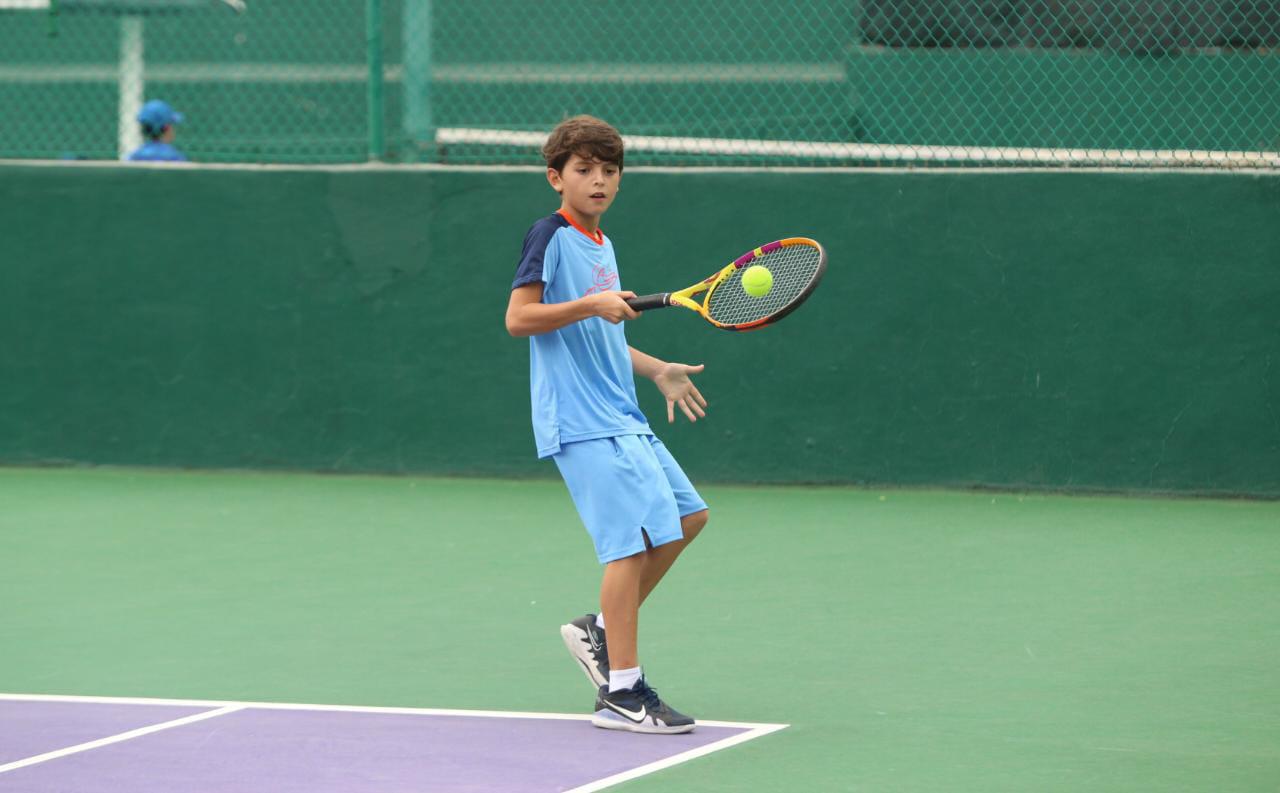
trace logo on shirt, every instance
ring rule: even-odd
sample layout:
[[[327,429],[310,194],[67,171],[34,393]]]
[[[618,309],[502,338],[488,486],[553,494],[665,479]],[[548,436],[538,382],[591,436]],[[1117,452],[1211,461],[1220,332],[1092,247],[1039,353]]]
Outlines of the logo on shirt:
[[[603,263],[596,263],[592,268],[593,285],[583,293],[583,297],[593,294],[612,290],[616,288],[619,278],[616,272],[604,266]]]

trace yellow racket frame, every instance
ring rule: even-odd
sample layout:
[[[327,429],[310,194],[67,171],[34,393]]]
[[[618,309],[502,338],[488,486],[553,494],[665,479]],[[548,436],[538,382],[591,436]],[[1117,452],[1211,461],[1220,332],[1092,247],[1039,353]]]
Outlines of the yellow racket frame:
[[[793,237],[779,240],[757,247],[730,263],[713,275],[695,284],[665,296],[665,305],[677,305],[695,312],[712,325],[727,330],[741,331],[758,329],[779,320],[799,305],[811,293],[825,270],[826,252],[822,245],[813,239],[802,237]],[[729,324],[718,322],[710,316],[708,308],[712,296],[717,288],[729,279],[736,270],[749,266],[751,262],[775,250],[794,245],[808,245],[816,248],[821,256],[818,271],[810,283],[796,298],[777,312],[754,322],[739,324]],[[705,292],[700,301],[693,298]]]

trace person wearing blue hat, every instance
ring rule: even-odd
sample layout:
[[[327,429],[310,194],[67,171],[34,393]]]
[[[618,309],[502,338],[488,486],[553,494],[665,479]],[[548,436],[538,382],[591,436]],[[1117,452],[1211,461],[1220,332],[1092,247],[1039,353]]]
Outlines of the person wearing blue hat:
[[[141,126],[143,134],[148,141],[127,156],[128,161],[187,161],[187,157],[171,144],[176,136],[175,125],[182,123],[184,117],[163,100],[154,99],[145,103],[137,115],[137,119]]]

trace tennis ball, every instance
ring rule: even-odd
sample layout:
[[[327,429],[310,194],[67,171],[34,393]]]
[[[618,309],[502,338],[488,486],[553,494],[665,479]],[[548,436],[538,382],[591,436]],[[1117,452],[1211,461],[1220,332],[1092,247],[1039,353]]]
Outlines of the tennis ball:
[[[773,281],[772,273],[765,267],[758,265],[754,265],[747,268],[742,277],[742,285],[745,292],[754,297],[763,297],[771,290]]]

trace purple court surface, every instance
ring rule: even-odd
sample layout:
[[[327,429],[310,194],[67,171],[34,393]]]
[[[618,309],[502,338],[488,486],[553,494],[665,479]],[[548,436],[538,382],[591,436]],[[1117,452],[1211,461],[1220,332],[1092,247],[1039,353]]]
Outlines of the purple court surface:
[[[471,711],[0,694],[0,793],[167,793],[198,790],[202,793],[332,793],[456,791],[575,791],[594,791],[776,731],[786,725],[701,722],[693,734],[653,737],[592,728],[587,716]]]

